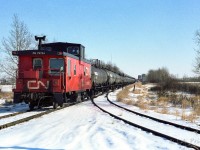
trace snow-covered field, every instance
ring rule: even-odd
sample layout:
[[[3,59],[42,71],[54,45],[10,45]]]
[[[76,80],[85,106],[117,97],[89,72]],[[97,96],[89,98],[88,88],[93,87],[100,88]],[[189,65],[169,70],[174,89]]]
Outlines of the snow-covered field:
[[[117,120],[104,113],[97,108],[89,101],[83,103],[60,110],[55,112],[30,121],[25,123],[1,130],[0,131],[0,149],[11,149],[15,150],[28,149],[35,150],[64,149],[75,150],[79,149],[90,150],[114,149],[125,150],[170,150],[189,149],[179,145],[172,142],[143,131],[137,128],[132,127],[128,125],[123,122]],[[10,110],[2,110],[3,106],[0,107],[0,115],[4,115],[10,113],[23,110],[28,109],[28,106],[24,104],[19,104],[8,108]],[[104,108],[111,108],[109,104],[105,102],[106,100],[105,95],[95,98],[95,101],[101,103]],[[123,112],[116,110],[111,110],[116,114],[122,117]],[[116,93],[111,93],[110,98],[114,101]],[[183,134],[179,130],[175,131],[177,135]],[[121,103],[121,105],[134,109],[136,109],[132,107]],[[171,120],[172,118],[167,116],[163,117],[167,120]],[[146,120],[146,124],[150,123],[148,118]],[[151,113],[152,117],[157,113]],[[200,145],[200,143],[196,144]],[[158,117],[159,115],[155,116]]]
[[[13,86],[14,85],[0,85],[0,88],[1,92],[12,92]]]
[[[94,107],[90,101],[78,105],[70,107],[65,109],[22,124],[6,129],[0,131],[0,149],[75,149],[73,150],[82,149],[100,149],[98,150],[107,149],[142,149],[140,150],[149,149],[171,149],[185,149],[185,148],[166,140],[152,135],[142,131],[139,129],[131,127],[122,122],[116,120],[100,111],[100,110]],[[103,95],[97,99],[103,99],[104,97]]]

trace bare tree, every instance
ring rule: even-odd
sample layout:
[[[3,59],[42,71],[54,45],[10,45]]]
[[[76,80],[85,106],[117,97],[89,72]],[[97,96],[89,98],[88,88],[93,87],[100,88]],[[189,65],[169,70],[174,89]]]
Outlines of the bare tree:
[[[196,31],[195,36],[195,38],[198,48],[196,51],[196,54],[194,68],[193,70],[196,74],[200,75],[200,31]]]
[[[29,49],[34,46],[34,40],[33,36],[29,31],[26,24],[22,21],[19,18],[16,14],[13,17],[13,21],[11,25],[11,29],[7,38],[4,37],[2,40],[2,46],[0,49],[1,52],[4,53],[4,57],[2,61],[0,61],[0,71],[7,74],[10,78],[15,78],[16,74],[16,71],[18,62],[18,58],[12,55],[12,51],[26,50]]]
[[[169,73],[168,69],[163,67],[164,68],[160,68],[156,70],[149,70],[148,75],[147,73],[147,78],[149,82],[156,83],[162,83],[167,81],[171,76]]]

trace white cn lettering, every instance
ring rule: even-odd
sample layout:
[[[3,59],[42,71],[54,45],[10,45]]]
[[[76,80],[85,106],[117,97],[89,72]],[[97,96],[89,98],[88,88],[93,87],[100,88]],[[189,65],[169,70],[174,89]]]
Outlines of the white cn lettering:
[[[42,81],[38,81],[38,82],[34,80],[30,80],[32,81],[28,81],[27,84],[28,89],[39,89],[40,87],[41,86],[42,86],[46,89],[48,89],[49,85],[49,81],[47,81],[47,85],[45,87],[45,85]],[[37,85],[36,86],[32,86],[30,85],[35,83],[37,83]]]

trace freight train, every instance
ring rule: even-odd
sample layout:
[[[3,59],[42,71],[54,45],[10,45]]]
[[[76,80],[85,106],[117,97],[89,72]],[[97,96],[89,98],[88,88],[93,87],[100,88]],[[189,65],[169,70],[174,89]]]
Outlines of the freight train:
[[[59,106],[62,107],[64,103],[74,102],[83,100],[87,98],[92,98],[96,93],[125,86],[125,85],[130,84],[135,82],[135,78],[129,76],[125,74],[120,73],[116,73],[112,71],[105,68],[98,64],[99,61],[94,62],[88,61],[85,57],[85,48],[82,44],[59,42],[42,44],[42,40],[46,37],[34,37],[39,41],[38,50],[33,50],[13,51],[12,54],[18,57],[18,69],[16,77],[16,87],[17,88],[13,89],[14,95],[14,103],[19,103],[23,101],[29,105],[30,110],[34,110],[34,107],[51,106],[55,109]]]

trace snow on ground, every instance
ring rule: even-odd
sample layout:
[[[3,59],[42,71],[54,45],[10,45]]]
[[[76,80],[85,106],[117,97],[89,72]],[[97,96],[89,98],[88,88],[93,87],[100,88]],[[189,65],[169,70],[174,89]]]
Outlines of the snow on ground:
[[[1,92],[12,92],[13,86],[14,85],[0,85]]]
[[[147,133],[136,128],[130,126],[120,121],[114,119],[108,115],[102,112],[97,108],[94,107],[90,101],[78,105],[67,108],[31,121],[9,128],[0,131],[0,149],[56,149],[87,149],[97,150],[108,149],[127,149],[143,150],[147,149],[149,150],[162,149],[188,149],[174,143]]]
[[[122,122],[115,119],[104,113],[97,108],[89,101],[77,105],[69,107],[50,114],[37,119],[32,120],[28,122],[17,125],[6,129],[0,130],[0,149],[33,149],[31,150],[62,149],[76,150],[79,149],[96,150],[115,149],[119,150],[124,149],[129,150],[165,150],[188,149],[188,148],[180,146],[174,143],[145,132],[137,128],[132,127]],[[95,100],[105,99],[105,96],[100,96]]]
[[[22,124],[11,127],[6,129],[0,130],[0,149],[6,149],[19,150],[24,149],[39,150],[64,149],[75,150],[79,149],[96,150],[108,149],[145,150],[176,150],[180,149],[184,150],[189,149],[169,141],[158,137],[143,131],[137,128],[132,127],[128,125],[123,122],[117,120],[104,113],[97,108],[89,101],[77,105],[69,107],[47,115],[41,117]],[[147,113],[152,116],[189,126],[199,128],[197,125],[180,120],[171,115],[165,115],[156,113],[152,111],[147,112],[139,109],[139,108],[114,101],[116,100],[116,92],[110,94],[111,100],[117,103],[130,109],[136,110],[143,113]],[[28,110],[28,106],[24,103],[15,105],[4,105],[2,98],[0,102],[2,101],[3,105],[0,105],[0,116],[2,116],[11,113]],[[99,97],[94,100],[96,101],[105,101],[105,95]],[[120,117],[124,114],[120,111],[115,111]],[[136,100],[138,97],[133,94],[131,94]],[[111,107],[105,104],[104,108],[105,107]],[[177,132],[178,135],[183,133]],[[148,118],[146,122],[148,125]]]
[[[3,99],[0,99],[0,105],[5,104],[5,99],[1,98]]]
[[[28,105],[24,103],[14,104],[8,105],[2,102],[6,100],[2,99],[0,99],[0,103],[1,101],[2,103],[0,106],[0,116],[2,116],[18,112],[26,111],[30,109],[29,108]]]
[[[45,111],[31,111],[33,112],[28,112],[14,116],[8,118],[0,119],[0,125],[3,125],[11,122],[14,121],[25,118],[31,116],[36,115],[34,114],[38,114]]]

